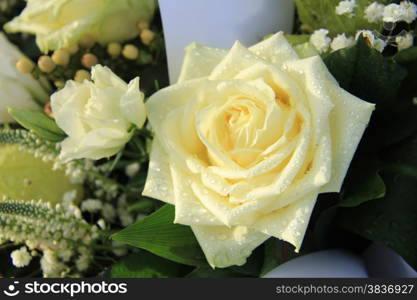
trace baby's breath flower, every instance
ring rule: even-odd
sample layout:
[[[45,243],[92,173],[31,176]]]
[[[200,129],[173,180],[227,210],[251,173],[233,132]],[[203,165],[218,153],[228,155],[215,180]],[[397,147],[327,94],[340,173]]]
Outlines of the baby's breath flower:
[[[340,49],[346,48],[354,45],[355,44],[355,40],[351,37],[345,37],[347,36],[343,33],[336,36],[332,41],[330,45],[332,51],[336,51]]]
[[[342,2],[341,0],[335,9],[336,14],[339,15],[346,15],[350,17],[354,16],[354,9],[357,5],[355,0],[343,0]]]
[[[407,34],[401,36],[397,36],[395,39],[395,41],[397,44],[398,52],[411,47],[412,45],[413,47],[413,42],[414,38],[412,34],[411,33],[407,33]]]
[[[112,222],[116,216],[116,212],[114,206],[108,203],[107,203],[103,205],[102,214],[105,220]]]
[[[63,276],[67,271],[68,273],[68,267],[63,263],[59,261],[58,256],[56,252],[51,250],[45,250],[42,257],[40,261],[41,267],[44,277],[63,277]]]
[[[327,29],[319,29],[315,31],[314,31],[310,38],[310,41],[315,48],[316,48],[318,52],[322,53],[327,51],[329,47],[331,42],[331,38],[327,36],[329,32]]]
[[[403,14],[403,21],[404,21],[410,24],[416,19],[417,15],[417,5],[409,1],[402,1],[400,4],[400,8],[401,6],[404,11]]]
[[[32,259],[32,257],[25,246],[19,249],[12,252],[11,255],[13,265],[19,268],[23,267],[28,266]]]
[[[360,30],[356,33],[355,40],[357,40],[361,34],[367,41],[371,47],[375,49],[379,52],[382,52],[386,46],[386,42],[385,41],[381,39],[376,37],[372,31],[368,30]]]
[[[120,257],[126,255],[127,253],[127,249],[125,244],[115,241],[112,242],[113,249],[112,251],[115,255]]]
[[[104,219],[99,219],[97,222],[97,224],[100,228],[104,230],[105,228],[106,230],[106,223]]]
[[[62,202],[64,206],[67,205],[68,205],[74,201],[76,199],[77,195],[77,190],[75,189],[68,191],[63,195]]]
[[[93,213],[102,210],[103,206],[102,202],[100,200],[94,199],[88,199],[84,201],[83,201],[81,205],[81,210],[83,211],[87,211]]]
[[[369,23],[375,23],[382,20],[385,5],[382,4],[377,2],[373,2],[373,3],[366,7],[365,12],[364,10],[365,17]]]
[[[392,3],[386,6],[385,7],[383,13],[383,21],[385,22],[389,22],[393,23],[397,22],[402,21],[405,15],[406,10],[404,6],[400,6],[399,4]]]
[[[76,263],[77,270],[81,271],[82,272],[88,269],[89,266],[92,259],[91,255],[87,254],[81,254],[77,259],[75,263]]]

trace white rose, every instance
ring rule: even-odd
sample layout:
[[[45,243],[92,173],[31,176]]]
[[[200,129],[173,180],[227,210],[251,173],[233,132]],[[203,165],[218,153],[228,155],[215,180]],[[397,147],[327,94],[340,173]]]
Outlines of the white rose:
[[[85,35],[89,35],[97,41],[104,44],[132,39],[139,34],[138,29],[136,25],[138,21],[148,21],[152,18],[156,5],[156,0],[29,0],[26,7],[20,15],[5,25],[5,29],[9,32],[25,32],[36,34],[38,47],[44,52],[58,49],[69,46],[76,43]]]
[[[51,98],[51,103],[53,114],[58,125],[68,136],[62,143],[60,156],[63,161],[81,158],[99,159],[113,155],[120,151],[131,138],[133,124],[141,129],[146,119],[146,115],[143,100],[144,96],[139,89],[139,78],[137,77],[128,84],[118,77],[108,68],[97,64],[92,70],[92,81],[86,80],[82,83],[68,81],[64,88],[53,94]]]
[[[39,104],[47,102],[49,97],[47,92],[42,87],[39,82],[33,78],[30,74],[26,74],[19,72],[16,68],[16,62],[21,58],[25,57],[24,54],[19,51],[19,49],[10,43],[5,35],[1,31],[0,33],[0,106],[0,123],[5,122],[13,122],[13,118],[8,114],[7,109],[9,107],[24,109],[38,109],[42,108]]]
[[[374,105],[361,100],[341,88],[329,72],[319,56],[300,59],[281,33],[247,49],[238,42],[228,51],[210,48],[194,44],[188,47],[179,82],[156,93],[146,103],[149,120],[155,135],[150,156],[149,173],[143,194],[175,205],[175,222],[191,226],[210,264],[217,267],[244,264],[251,251],[271,236],[287,241],[295,246],[297,252],[300,247],[318,194],[339,191],[353,155],[370,118]]]

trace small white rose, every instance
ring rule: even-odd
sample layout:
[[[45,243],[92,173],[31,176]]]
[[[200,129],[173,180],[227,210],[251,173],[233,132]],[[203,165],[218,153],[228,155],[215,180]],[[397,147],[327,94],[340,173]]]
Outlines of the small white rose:
[[[139,34],[136,24],[140,21],[148,21],[152,18],[156,5],[156,0],[32,0],[27,2],[27,6],[20,15],[5,25],[5,30],[9,32],[25,32],[36,34],[37,42],[40,49],[44,52],[51,50],[55,50],[76,44],[83,36],[88,36],[101,43],[104,44],[132,39]]]
[[[47,103],[49,96],[45,89],[41,86],[40,82],[36,80],[29,74],[25,74],[18,71],[16,67],[17,61],[25,56],[19,49],[10,43],[4,33],[0,33],[0,106],[0,123],[7,122],[13,122],[13,118],[8,114],[7,109],[9,107],[24,109],[41,109],[40,103]]]
[[[99,159],[116,154],[131,138],[133,125],[141,128],[147,118],[143,101],[144,96],[139,89],[139,77],[135,78],[128,85],[108,68],[97,64],[92,70],[92,81],[85,81],[81,83],[69,80],[63,88],[51,96],[51,103],[53,114],[58,125],[68,136],[61,144],[62,148],[60,156],[63,161],[81,158]]]
[[[353,155],[370,118],[374,105],[361,100],[341,88],[329,72],[319,56],[300,59],[282,34],[278,34],[248,49],[237,42],[229,51],[192,44],[187,50],[179,82],[156,93],[146,103],[149,120],[155,135],[150,156],[149,172],[143,194],[175,205],[175,222],[191,226],[210,264],[217,267],[244,264],[251,251],[271,236],[287,241],[299,250],[318,194],[339,191]]]

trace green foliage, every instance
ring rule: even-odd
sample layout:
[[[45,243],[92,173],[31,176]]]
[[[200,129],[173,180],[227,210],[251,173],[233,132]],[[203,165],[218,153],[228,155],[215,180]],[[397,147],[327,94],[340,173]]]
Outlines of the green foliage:
[[[142,220],[132,225],[113,235],[112,238],[117,241],[146,250],[157,255],[176,262],[188,265],[202,266],[207,264],[205,260],[204,255],[190,227],[177,224],[174,224],[175,208],[171,205],[167,204],[154,213]]]
[[[383,174],[384,181],[387,186],[387,192],[384,198],[368,202],[357,207],[343,209],[338,218],[339,225],[348,230],[358,234],[368,239],[391,248],[401,255],[412,267],[417,268],[417,207],[416,203],[417,185],[417,168],[414,167],[409,170],[410,174],[404,169],[398,168]],[[417,151],[416,147],[413,151]]]
[[[367,158],[367,160],[355,160],[351,168],[351,172],[347,178],[342,196],[339,205],[345,207],[352,207],[357,206],[367,201],[384,197],[386,190],[384,182],[379,173],[380,171],[378,162],[371,158]]]
[[[317,29],[324,28],[329,29],[331,35],[334,36],[338,34],[345,33],[353,36],[357,30],[363,29],[367,29],[380,31],[382,28],[382,23],[369,23],[364,17],[364,9],[375,0],[355,0],[358,5],[354,10],[355,15],[351,17],[344,15],[336,15],[335,8],[341,0],[295,0],[299,17],[302,24],[302,29],[308,32],[312,32]],[[392,2],[389,0],[379,0],[380,3],[387,3]]]
[[[261,270],[260,275],[262,276],[266,274],[283,263],[297,256],[293,249],[293,246],[285,242],[275,238],[269,238],[264,244],[264,259]]]
[[[32,131],[39,137],[48,141],[57,142],[61,141],[65,139],[66,135],[56,124],[54,120],[42,112],[22,109],[9,108],[8,112],[17,122],[25,128]]]
[[[138,253],[134,253],[122,259],[111,267],[104,275],[113,278],[166,278],[179,277],[182,273],[182,266],[176,263],[162,258],[145,251],[139,251]]]
[[[338,207],[333,207],[327,211],[329,218],[325,218],[324,226],[335,228],[337,224],[341,228],[371,241],[383,244],[395,250],[415,268],[417,264],[417,204],[415,196],[417,192],[417,108],[412,99],[416,96],[415,80],[417,72],[417,56],[414,48],[399,53],[393,57],[385,57],[368,47],[364,40],[360,39],[357,45],[351,48],[337,51],[326,56],[324,60],[330,71],[345,89],[362,99],[376,104],[376,109],[351,165],[344,184]],[[315,232],[322,245],[330,243],[323,241],[324,224]]]
[[[338,81],[342,88],[343,88],[360,98],[377,104],[377,109],[380,109],[396,102],[401,84],[407,73],[405,69],[396,63],[393,59],[384,57],[378,52],[370,48],[364,39],[360,38],[354,47],[344,49],[331,53],[323,58],[329,70]]]

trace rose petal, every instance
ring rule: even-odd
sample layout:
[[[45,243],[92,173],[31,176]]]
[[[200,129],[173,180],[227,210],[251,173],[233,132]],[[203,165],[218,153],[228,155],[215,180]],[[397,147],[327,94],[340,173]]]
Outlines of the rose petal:
[[[192,226],[192,229],[209,263],[213,268],[218,267],[227,267],[233,265],[241,265],[245,264],[246,260],[254,249],[265,241],[269,236],[242,226],[238,226],[230,228],[223,226]]]
[[[295,246],[295,250],[297,253],[301,246],[308,224],[309,219],[315,204],[318,193],[318,189],[316,191],[302,199],[285,207],[263,217],[257,222],[251,226],[252,228],[270,236],[273,236],[288,242]]]
[[[298,59],[298,56],[294,50],[284,36],[283,32],[279,32],[261,42],[249,48],[250,51],[254,53],[258,56],[280,67],[285,61],[294,60]]]
[[[226,50],[204,46],[197,43],[193,43],[185,48],[185,55],[178,82],[179,83],[189,80],[209,76],[209,75],[217,64],[222,60],[227,53]]]
[[[329,192],[339,192],[342,184],[345,177],[351,161],[364,132],[369,122],[372,112],[376,108],[374,104],[366,102],[350,94],[333,83],[329,83],[328,87],[332,96],[332,100],[335,106],[330,116],[331,131],[332,139],[332,175],[330,181],[321,191],[322,193]]]
[[[179,167],[174,165],[171,168],[175,201],[175,223],[187,225],[215,226],[224,225],[220,220],[216,218],[213,214],[202,205],[198,197],[194,193],[188,180],[185,180],[188,176],[183,173]]]
[[[172,180],[168,156],[161,145],[161,144],[156,136],[152,143],[152,149],[151,147],[149,166],[145,186],[142,195],[157,199],[163,201],[167,203],[174,204],[175,200],[173,190]]]

